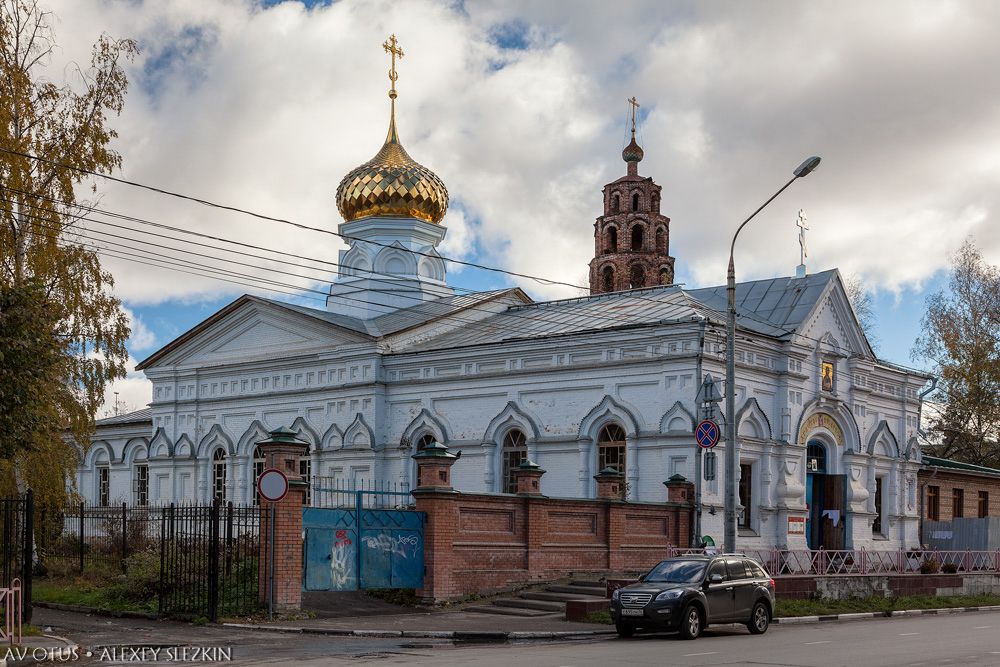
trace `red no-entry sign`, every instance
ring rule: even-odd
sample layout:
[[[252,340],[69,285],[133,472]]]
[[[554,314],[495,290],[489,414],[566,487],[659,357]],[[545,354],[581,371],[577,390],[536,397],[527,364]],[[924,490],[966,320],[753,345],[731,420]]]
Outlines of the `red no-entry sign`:
[[[288,490],[288,480],[284,473],[279,470],[273,468],[264,470],[258,478],[257,483],[257,488],[258,492],[263,499],[273,502],[277,502],[284,498]]]
[[[710,419],[705,419],[698,423],[695,432],[696,441],[699,446],[706,449],[711,449],[718,443],[720,436],[720,430],[718,424]]]

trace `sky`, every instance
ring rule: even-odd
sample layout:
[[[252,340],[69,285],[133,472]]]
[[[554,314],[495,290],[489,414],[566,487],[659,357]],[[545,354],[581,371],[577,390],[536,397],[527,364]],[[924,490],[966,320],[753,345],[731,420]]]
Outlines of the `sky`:
[[[844,276],[857,275],[874,294],[880,357],[909,366],[925,297],[945,286],[950,255],[971,236],[991,263],[1000,263],[1000,227],[993,220],[1000,201],[1000,80],[994,69],[1000,58],[1000,4],[947,0],[819,3],[765,2],[438,2],[431,0],[318,2],[50,0],[58,49],[45,76],[75,85],[72,63],[88,61],[90,46],[101,33],[137,39],[142,54],[127,68],[130,84],[124,111],[114,122],[124,178],[334,231],[340,221],[333,196],[342,175],[378,152],[388,123],[388,59],[380,44],[394,32],[405,52],[399,69],[398,129],[409,154],[443,178],[451,196],[442,255],[585,286],[603,185],[622,175],[628,96],[640,100],[640,142],[646,153],[638,171],[663,186],[662,212],[671,218],[670,252],[676,259],[676,281],[692,288],[724,283],[729,239],[739,223],[790,178],[792,170],[808,155],[822,156],[821,168],[786,191],[741,234],[735,255],[738,280],[792,275],[800,259],[795,215],[802,208],[808,217],[809,271],[838,267]],[[336,261],[341,244],[335,235],[300,230],[115,184],[99,183],[100,208],[294,254],[318,267],[292,283],[321,291],[332,275],[321,262]],[[250,288],[110,258],[105,260],[134,324],[129,353],[139,361]],[[577,296],[577,290],[450,265],[451,284],[479,289],[518,284],[537,299]],[[149,383],[135,372],[109,389],[129,409],[149,401]],[[255,292],[322,308],[315,292],[292,296]],[[268,272],[206,261],[206,265],[265,276]]]

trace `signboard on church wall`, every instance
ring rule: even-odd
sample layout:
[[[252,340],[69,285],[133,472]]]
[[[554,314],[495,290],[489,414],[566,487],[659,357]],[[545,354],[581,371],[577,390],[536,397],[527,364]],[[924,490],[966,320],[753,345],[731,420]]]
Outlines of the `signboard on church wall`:
[[[805,517],[788,517],[787,535],[805,535]]]

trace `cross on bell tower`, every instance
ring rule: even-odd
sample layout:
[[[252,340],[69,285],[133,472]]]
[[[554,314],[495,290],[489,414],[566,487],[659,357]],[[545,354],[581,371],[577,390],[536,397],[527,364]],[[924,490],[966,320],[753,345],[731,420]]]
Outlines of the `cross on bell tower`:
[[[637,168],[645,153],[636,141],[637,113],[640,106],[635,96],[627,99],[631,121],[631,140],[622,152],[622,159],[627,163],[627,174],[604,187],[604,213],[595,221],[595,257],[590,263],[590,293],[595,294],[672,284],[674,279],[674,258],[669,255],[669,218],[660,213],[661,189],[651,178],[638,176]]]

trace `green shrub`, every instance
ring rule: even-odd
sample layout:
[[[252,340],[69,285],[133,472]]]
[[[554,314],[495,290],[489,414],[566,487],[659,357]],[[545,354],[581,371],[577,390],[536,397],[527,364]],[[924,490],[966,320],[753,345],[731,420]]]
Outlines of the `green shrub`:
[[[934,557],[928,557],[920,564],[920,572],[924,574],[933,574],[938,572],[941,566],[940,561]]]
[[[944,563],[941,567],[941,572],[948,574],[953,574],[957,573],[958,569],[958,565],[953,562]]]

